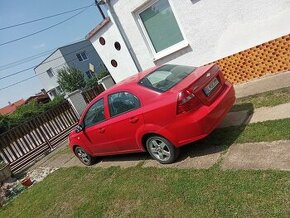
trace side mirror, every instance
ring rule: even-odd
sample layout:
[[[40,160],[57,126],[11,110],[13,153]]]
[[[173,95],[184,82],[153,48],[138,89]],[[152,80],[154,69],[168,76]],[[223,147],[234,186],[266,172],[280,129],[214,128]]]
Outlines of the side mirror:
[[[82,125],[77,125],[76,128],[76,132],[79,133],[80,132],[84,129]]]

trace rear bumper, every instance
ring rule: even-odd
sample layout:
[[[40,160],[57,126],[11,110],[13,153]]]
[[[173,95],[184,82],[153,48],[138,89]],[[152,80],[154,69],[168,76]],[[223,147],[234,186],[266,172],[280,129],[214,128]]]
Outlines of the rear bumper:
[[[223,120],[232,107],[236,100],[235,96],[235,92],[233,86],[229,82],[225,82],[222,93],[218,97],[211,105],[207,106],[203,106],[197,110],[184,114],[177,118],[176,122],[172,123],[165,128],[171,135],[167,138],[177,147],[187,144],[205,137],[211,133]]]

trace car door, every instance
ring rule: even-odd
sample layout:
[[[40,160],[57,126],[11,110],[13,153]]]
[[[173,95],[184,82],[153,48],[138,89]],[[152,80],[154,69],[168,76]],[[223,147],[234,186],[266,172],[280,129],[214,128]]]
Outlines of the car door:
[[[84,117],[83,121],[84,129],[84,133],[85,137],[89,143],[89,148],[93,154],[97,155],[100,154],[104,154],[110,152],[114,152],[115,148],[111,146],[110,139],[110,133],[107,128],[108,126],[107,120],[105,115],[104,104],[104,99],[102,98],[93,104],[87,111],[85,116]]]
[[[111,135],[112,139],[112,143],[121,151],[136,151],[140,150],[136,140],[136,135],[138,131],[143,127],[144,122],[142,112],[141,104],[139,99],[133,94],[129,92],[125,91],[121,91],[112,94],[108,96],[108,104],[110,116],[110,120],[108,121],[110,128]]]

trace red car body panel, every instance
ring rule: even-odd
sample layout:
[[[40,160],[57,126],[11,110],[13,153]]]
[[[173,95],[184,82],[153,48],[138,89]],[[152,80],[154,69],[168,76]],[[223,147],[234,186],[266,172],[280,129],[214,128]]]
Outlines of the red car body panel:
[[[142,139],[149,134],[156,134],[164,137],[170,141],[174,146],[179,147],[200,139],[205,137],[211,133],[222,121],[231,108],[235,101],[235,93],[232,85],[225,80],[217,65],[212,64],[198,68],[166,92],[159,92],[143,86],[137,83],[145,76],[157,69],[159,67],[155,67],[143,72],[137,74],[119,83],[97,96],[85,109],[80,119],[79,124],[81,124],[87,111],[94,103],[100,99],[104,98],[104,112],[106,120],[93,126],[85,128],[82,132],[72,131],[69,136],[69,144],[72,149],[77,145],[81,147],[93,156],[99,156],[128,153],[145,151],[145,146]],[[120,91],[126,91],[138,97],[141,104],[139,108],[111,118],[108,106],[108,95]],[[177,109],[178,94],[188,87],[192,89],[197,102],[193,109],[187,112],[178,114]],[[203,88],[209,84],[214,78],[218,79],[219,83],[212,94],[209,97],[204,94]]]

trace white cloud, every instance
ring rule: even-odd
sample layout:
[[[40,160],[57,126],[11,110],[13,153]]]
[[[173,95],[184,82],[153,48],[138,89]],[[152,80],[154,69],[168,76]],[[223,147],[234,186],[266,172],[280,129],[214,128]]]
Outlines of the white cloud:
[[[41,43],[41,44],[34,45],[33,48],[36,49],[44,48],[46,45],[45,43]]]

